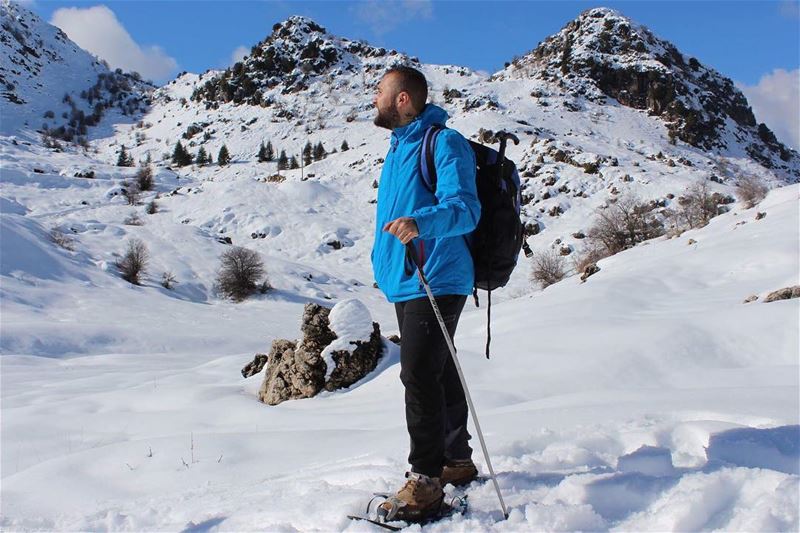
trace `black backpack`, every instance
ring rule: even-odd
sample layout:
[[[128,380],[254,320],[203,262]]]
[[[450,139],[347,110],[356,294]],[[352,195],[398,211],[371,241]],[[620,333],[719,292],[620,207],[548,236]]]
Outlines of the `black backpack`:
[[[477,288],[488,291],[486,355],[489,359],[491,303],[491,290],[506,286],[516,265],[523,241],[523,227],[520,217],[521,196],[519,175],[514,162],[499,154],[504,153],[505,143],[505,138],[501,142],[501,152],[472,141],[468,141],[475,154],[476,164],[476,181],[478,197],[481,204],[481,215],[476,229],[465,237],[473,259],[475,274],[473,294],[477,307],[478,303]],[[423,183],[431,192],[435,194],[437,178],[434,157],[436,138],[443,129],[443,125],[432,125],[425,131],[420,156],[420,164]]]

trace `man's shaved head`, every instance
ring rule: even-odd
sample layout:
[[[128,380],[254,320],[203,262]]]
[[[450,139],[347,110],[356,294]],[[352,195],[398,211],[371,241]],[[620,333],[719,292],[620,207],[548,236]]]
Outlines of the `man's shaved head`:
[[[403,92],[408,93],[414,110],[418,113],[422,112],[426,104],[428,92],[427,82],[423,74],[416,69],[406,66],[398,66],[389,69],[384,76],[385,79],[390,80],[392,85],[395,90],[394,95]]]

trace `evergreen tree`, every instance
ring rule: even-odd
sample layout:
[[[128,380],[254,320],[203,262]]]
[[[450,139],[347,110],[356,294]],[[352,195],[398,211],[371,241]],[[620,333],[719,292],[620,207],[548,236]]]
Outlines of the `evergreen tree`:
[[[192,164],[192,159],[193,159],[191,155],[183,146],[179,140],[175,146],[171,159],[172,163],[180,167]]]
[[[285,150],[281,150],[277,163],[277,169],[280,170],[286,170],[288,166],[288,159],[286,155]]]
[[[124,167],[130,167],[134,166],[134,162],[132,156],[127,153],[126,147],[123,144],[120,151],[118,155],[117,166]]]
[[[227,148],[224,144],[220,149],[218,154],[217,161],[220,166],[224,166],[230,163],[231,159]]]
[[[266,147],[266,156],[265,161],[270,162],[274,160],[274,150],[270,140],[267,144]]]
[[[267,160],[267,153],[266,148],[263,142],[263,140],[260,145],[257,157],[258,162],[266,162]]]
[[[327,152],[326,152],[324,147],[320,141],[313,149],[313,157],[315,161],[319,161],[323,159],[327,156]]]
[[[305,166],[311,165],[312,160],[312,152],[313,148],[309,140],[303,149],[302,154],[303,161]]]
[[[349,150],[349,146],[346,140],[343,140],[343,141],[340,148],[342,152]]]
[[[294,156],[292,156],[290,162],[290,168],[292,169],[296,169],[300,168],[299,164],[296,157]]]
[[[201,146],[199,149],[195,159],[195,163],[200,166],[204,166],[207,162],[207,154],[204,147]]]

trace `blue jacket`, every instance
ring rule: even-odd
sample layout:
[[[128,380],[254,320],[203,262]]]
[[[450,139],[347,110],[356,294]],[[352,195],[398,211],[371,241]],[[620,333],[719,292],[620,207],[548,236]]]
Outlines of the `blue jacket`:
[[[410,124],[393,130],[390,147],[383,166],[378,192],[375,238],[372,253],[373,272],[379,287],[390,302],[399,302],[426,296],[415,269],[406,259],[405,246],[393,235],[382,230],[386,223],[400,217],[413,217],[421,234],[414,241],[425,274],[434,295],[461,294],[472,294],[474,279],[472,258],[463,235],[474,230],[480,217],[480,207],[476,186],[476,165],[474,153],[465,138],[455,130],[445,129],[439,134],[436,142],[434,158],[437,175],[437,183],[435,196],[424,184],[420,167],[420,154],[423,135],[430,124],[445,124],[448,114],[439,107],[429,103],[420,115]]]

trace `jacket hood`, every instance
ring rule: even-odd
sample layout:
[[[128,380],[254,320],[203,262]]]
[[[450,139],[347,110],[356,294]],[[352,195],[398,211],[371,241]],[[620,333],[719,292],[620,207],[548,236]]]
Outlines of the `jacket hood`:
[[[445,125],[449,117],[448,113],[439,106],[432,104],[427,104],[421,113],[410,123],[405,126],[393,129],[393,134],[400,139],[403,139],[425,131],[430,125],[435,124]]]

